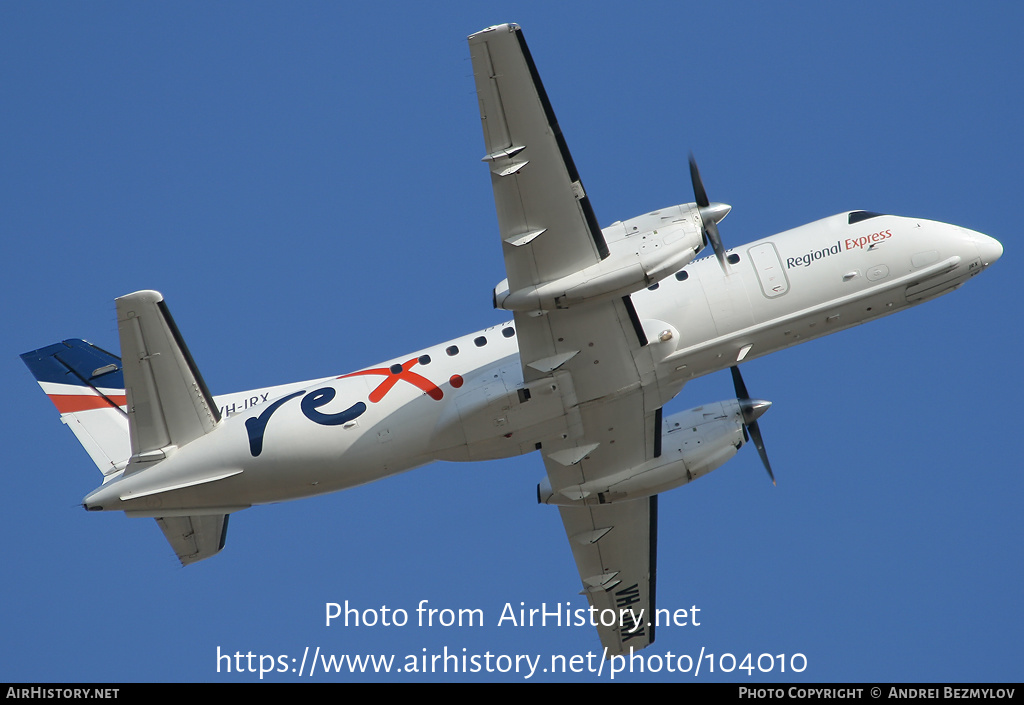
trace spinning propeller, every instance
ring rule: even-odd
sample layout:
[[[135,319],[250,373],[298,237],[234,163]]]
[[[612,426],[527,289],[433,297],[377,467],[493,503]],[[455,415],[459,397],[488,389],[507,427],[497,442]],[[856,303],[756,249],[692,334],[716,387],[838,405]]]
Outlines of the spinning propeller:
[[[731,370],[737,398],[743,415],[744,431],[745,437],[752,440],[769,475],[774,487],[776,483],[758,425],[756,420],[771,406],[771,402],[762,400],[753,400],[749,396],[741,375],[737,366],[732,366]]]
[[[713,203],[709,202],[695,159],[691,153],[689,157],[689,164],[695,199],[701,217],[705,244],[710,243],[724,272],[728,273],[725,250],[722,244],[716,224],[726,217],[731,210],[731,206],[721,203]]]

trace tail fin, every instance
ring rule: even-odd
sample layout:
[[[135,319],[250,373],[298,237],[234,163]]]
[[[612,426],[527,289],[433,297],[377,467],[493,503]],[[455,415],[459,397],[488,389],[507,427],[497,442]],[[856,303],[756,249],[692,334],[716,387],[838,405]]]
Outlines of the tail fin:
[[[22,359],[61,414],[61,419],[73,432],[100,470],[106,480],[125,468],[131,455],[127,414],[124,408],[126,401],[121,360],[116,356],[83,340],[71,339],[22,354]]]

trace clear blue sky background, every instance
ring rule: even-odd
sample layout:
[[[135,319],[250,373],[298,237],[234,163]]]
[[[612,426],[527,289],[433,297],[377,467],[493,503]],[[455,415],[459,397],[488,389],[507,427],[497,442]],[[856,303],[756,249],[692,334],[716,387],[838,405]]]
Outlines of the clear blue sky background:
[[[692,199],[685,154],[696,153],[711,198],[734,205],[721,235],[732,246],[841,211],[861,208],[953,222],[995,236],[1006,248],[1002,261],[962,290],[914,310],[744,365],[749,390],[776,404],[760,422],[780,485],[773,489],[751,448],[706,479],[661,497],[658,590],[660,607],[701,609],[700,627],[662,628],[649,654],[806,654],[803,674],[701,673],[701,681],[1022,681],[1022,630],[1021,315],[1019,287],[1022,79],[1020,3],[638,3],[628,9],[618,3],[6,3],[0,4],[0,288],[5,326],[0,367],[8,397],[0,459],[5,475],[3,586],[0,590],[0,681],[251,681],[255,675],[217,673],[216,651],[298,656],[307,645],[331,653],[430,654],[577,654],[600,648],[592,629],[496,627],[504,603],[585,605],[558,512],[535,504],[534,487],[545,471],[537,456],[486,464],[438,464],[359,489],[306,501],[247,510],[232,517],[226,550],[212,560],[182,569],[153,521],[86,513],[77,505],[100,477],[16,355],[70,336],[118,349],[113,298],[144,287],[162,290],[214,394],[342,373],[502,321],[490,304],[491,287],[504,276],[465,35],[494,23],[521,23],[601,224]],[[348,601],[361,608],[481,608],[486,627],[445,629],[324,627],[324,603]],[[732,396],[731,381],[725,374],[688,385],[670,412]]]

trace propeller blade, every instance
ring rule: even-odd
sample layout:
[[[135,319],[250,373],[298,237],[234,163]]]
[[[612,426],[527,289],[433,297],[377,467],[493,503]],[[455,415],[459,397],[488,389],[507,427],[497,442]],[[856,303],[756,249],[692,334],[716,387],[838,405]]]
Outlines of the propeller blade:
[[[691,177],[696,203],[698,207],[704,229],[705,241],[710,243],[723,271],[727,272],[726,255],[717,227],[717,222],[723,218],[729,211],[729,207],[722,204],[711,204],[709,200],[693,154],[689,154],[689,164]]]
[[[777,486],[776,480],[773,473],[759,428],[756,421],[747,426],[751,437],[757,449],[763,464],[767,471],[772,482],[773,486]]]
[[[778,486],[769,461],[757,420],[771,406],[771,402],[760,400],[751,400],[741,374],[737,366],[730,367],[737,399],[743,415],[744,429],[745,436],[749,434],[749,438],[753,440],[754,444],[774,486]]]
[[[700,208],[708,207],[709,201],[694,157],[691,151],[689,158],[689,164],[691,176],[696,203]]]
[[[711,219],[705,220],[705,230],[717,258],[723,271],[727,271],[726,256],[724,248],[720,238],[716,223]]]
[[[737,366],[732,366],[730,369],[737,397],[737,399],[744,400],[749,399],[749,395],[740,372]]]

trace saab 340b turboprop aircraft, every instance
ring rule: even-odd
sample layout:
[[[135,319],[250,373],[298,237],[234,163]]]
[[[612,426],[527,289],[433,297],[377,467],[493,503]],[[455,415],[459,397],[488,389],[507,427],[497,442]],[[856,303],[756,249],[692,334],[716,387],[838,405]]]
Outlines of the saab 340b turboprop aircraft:
[[[538,452],[548,475],[537,487],[538,502],[558,506],[587,599],[603,617],[597,630],[609,656],[645,646],[655,638],[647,618],[655,608],[657,496],[722,466],[751,438],[770,476],[772,472],[756,420],[771,404],[750,398],[737,368],[741,362],[893,313],[954,290],[1002,256],[1001,244],[986,235],[939,222],[860,211],[843,213],[725,251],[716,227],[731,207],[709,201],[692,156],[690,166],[696,202],[672,206],[600,228],[518,25],[505,24],[468,37],[486,145],[483,158],[493,186],[507,277],[493,292],[494,307],[512,312],[514,321],[343,375],[215,397],[208,390],[159,292],[139,291],[115,300],[122,358],[80,340],[69,340],[25,354],[23,359],[102,472],[103,484],[82,501],[86,509],[155,518],[183,564],[208,558],[223,548],[228,515],[246,508],[354,487],[437,460],[474,461]],[[661,409],[690,379],[731,368],[737,396],[664,417]],[[709,243],[715,256],[692,261]]]

